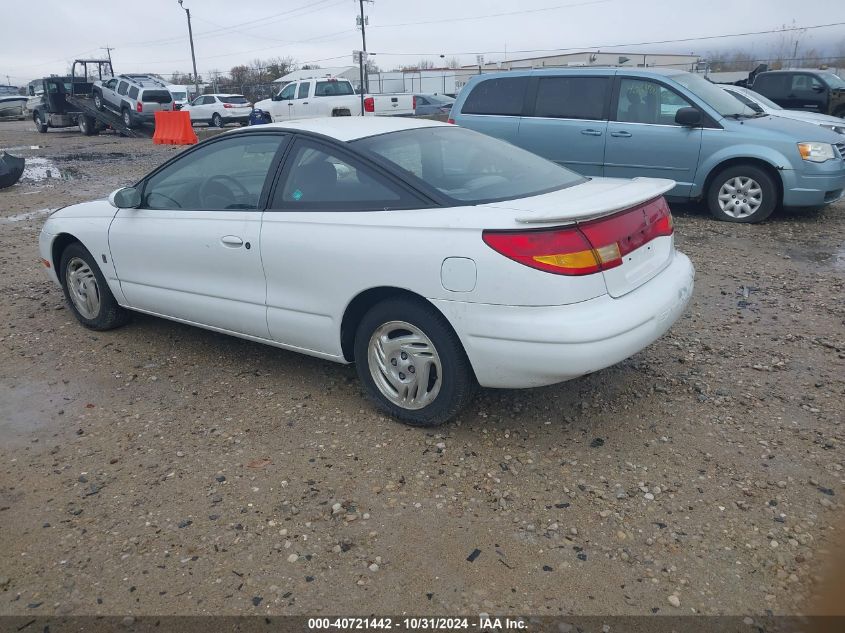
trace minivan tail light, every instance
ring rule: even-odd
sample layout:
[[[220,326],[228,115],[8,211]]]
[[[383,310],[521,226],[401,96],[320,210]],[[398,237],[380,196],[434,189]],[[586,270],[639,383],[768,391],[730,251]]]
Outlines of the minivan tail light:
[[[483,241],[497,252],[524,265],[551,273],[572,276],[588,275],[622,265],[624,256],[658,237],[673,235],[673,223],[665,198],[661,197],[613,215],[573,225],[548,229],[510,230],[485,230],[482,234]]]
[[[366,97],[364,100],[364,108],[365,112],[371,113],[375,112],[374,101],[374,97]]]
[[[136,111],[139,112],[143,112],[143,105],[141,101],[138,101],[136,104]]]

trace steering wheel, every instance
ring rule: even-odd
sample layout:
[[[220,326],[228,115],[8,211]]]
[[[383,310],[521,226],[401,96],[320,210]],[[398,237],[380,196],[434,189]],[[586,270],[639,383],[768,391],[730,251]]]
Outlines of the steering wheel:
[[[245,196],[249,196],[249,191],[236,179],[226,174],[218,174],[211,177],[204,181],[200,187],[198,192],[198,196],[202,206],[208,208],[214,206],[210,203],[212,198],[217,197],[233,202],[235,201],[235,196],[239,193]],[[235,191],[222,181],[233,184],[238,191]]]

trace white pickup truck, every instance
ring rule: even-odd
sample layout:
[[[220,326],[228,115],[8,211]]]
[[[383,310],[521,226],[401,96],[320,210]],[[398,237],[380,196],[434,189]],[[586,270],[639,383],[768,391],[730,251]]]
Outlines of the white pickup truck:
[[[345,79],[322,77],[301,80],[287,84],[276,96],[255,103],[254,109],[262,111],[268,122],[277,122],[305,118],[360,115],[362,107],[361,95],[356,93],[351,83]],[[412,116],[415,110],[414,94],[385,94],[383,95],[364,95],[363,105],[364,115],[379,115]]]

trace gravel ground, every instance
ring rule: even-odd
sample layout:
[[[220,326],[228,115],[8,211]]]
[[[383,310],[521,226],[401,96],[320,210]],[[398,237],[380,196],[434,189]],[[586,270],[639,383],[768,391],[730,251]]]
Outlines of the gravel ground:
[[[431,614],[513,613],[518,614],[790,614],[805,611],[842,521],[845,370],[845,204],[810,213],[781,213],[758,226],[716,223],[699,208],[675,208],[678,245],[698,267],[695,296],[687,313],[666,337],[620,365],[568,383],[529,391],[484,390],[457,422],[433,431],[408,428],[378,414],[364,398],[353,369],[142,315],[116,332],[93,333],[78,325],[37,262],[37,234],[48,209],[106,195],[180,150],[110,135],[87,138],[72,130],[37,134],[28,122],[0,123],[0,145],[32,159],[34,177],[0,193],[0,540],[0,614]]]

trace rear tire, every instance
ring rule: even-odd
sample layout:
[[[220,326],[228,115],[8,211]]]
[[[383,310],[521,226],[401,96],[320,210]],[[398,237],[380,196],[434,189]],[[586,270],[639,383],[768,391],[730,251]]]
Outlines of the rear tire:
[[[33,116],[33,120],[36,126],[36,130],[40,133],[47,133],[49,126],[42,120],[42,116],[40,112],[35,112]]]
[[[778,189],[772,177],[764,170],[753,165],[735,165],[720,171],[712,180],[708,189],[706,198],[708,209],[715,218],[722,221],[740,223],[756,223],[764,221],[771,215],[778,203]]]
[[[98,134],[98,131],[96,125],[96,121],[92,117],[85,115],[81,115],[78,121],[80,130],[83,135],[88,136],[92,136]]]
[[[364,316],[356,331],[354,346],[357,373],[367,393],[379,409],[411,426],[437,426],[450,420],[471,400],[477,388],[475,376],[465,352],[457,336],[443,315],[433,306],[421,300],[396,298],[382,301],[371,308]]]
[[[214,113],[212,117],[212,125],[215,127],[220,128],[224,127],[225,123],[223,122],[222,118],[218,113]]]
[[[122,113],[122,119],[125,126],[130,129],[134,127],[134,121],[132,117],[131,111],[127,108],[123,108]]]
[[[87,328],[100,331],[118,328],[129,321],[129,313],[117,303],[103,275],[89,251],[78,241],[67,246],[61,256],[59,275],[66,301],[77,320]]]

